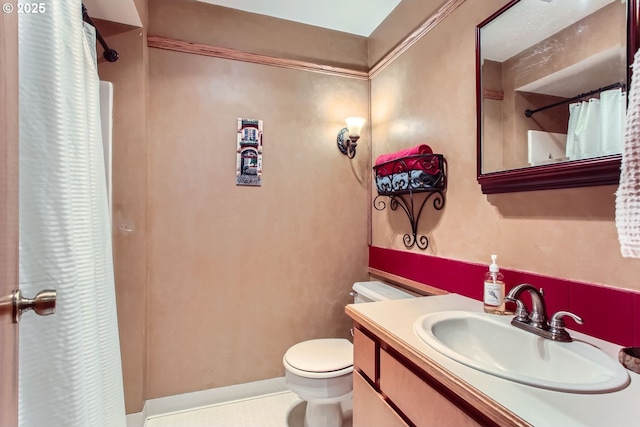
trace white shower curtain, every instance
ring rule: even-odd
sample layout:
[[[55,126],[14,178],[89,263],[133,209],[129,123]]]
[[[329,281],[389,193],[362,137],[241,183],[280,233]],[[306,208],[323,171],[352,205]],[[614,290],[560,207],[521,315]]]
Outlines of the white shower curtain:
[[[620,154],[622,150],[622,140],[624,134],[626,103],[626,93],[620,88],[601,92],[600,99],[593,98],[586,101],[569,104],[569,119],[566,146],[566,156],[571,160],[583,159],[613,154]]]
[[[19,16],[20,140],[19,212],[20,230],[20,286],[26,296],[32,296],[42,289],[51,288],[58,290],[57,312],[54,316],[40,317],[29,314],[24,316],[20,324],[19,373],[19,426],[24,427],[60,426],[69,427],[126,426],[117,324],[110,229],[100,126],[98,80],[93,27],[83,25],[80,0],[48,1],[46,14]]]
[[[605,155],[612,154],[621,154],[622,152],[626,124],[625,118],[627,103],[627,93],[621,89],[615,89],[600,93],[600,115],[602,124],[600,128],[600,152]]]

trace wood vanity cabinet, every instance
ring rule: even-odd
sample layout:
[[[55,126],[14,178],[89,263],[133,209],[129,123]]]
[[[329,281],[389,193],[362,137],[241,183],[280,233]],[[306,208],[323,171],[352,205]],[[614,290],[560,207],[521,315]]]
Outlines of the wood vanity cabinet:
[[[409,425],[394,410],[385,400],[383,396],[375,390],[359,372],[354,372],[353,379],[353,427],[408,427]]]
[[[397,427],[406,426],[429,427],[455,427],[496,426],[497,424],[469,405],[427,373],[416,366],[371,332],[356,324],[354,331],[354,364],[353,427]]]

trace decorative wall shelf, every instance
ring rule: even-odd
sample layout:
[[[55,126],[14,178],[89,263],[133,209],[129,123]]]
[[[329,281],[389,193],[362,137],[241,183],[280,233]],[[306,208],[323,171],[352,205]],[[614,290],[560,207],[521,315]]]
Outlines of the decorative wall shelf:
[[[379,164],[373,167],[378,194],[373,201],[373,205],[376,210],[381,211],[385,209],[388,203],[382,197],[389,197],[389,206],[392,211],[400,206],[407,216],[411,226],[411,234],[407,233],[403,236],[403,244],[409,249],[415,246],[422,250],[427,249],[429,242],[425,235],[418,236],[418,225],[424,206],[432,198],[434,210],[441,210],[444,206],[447,181],[447,166],[445,156],[438,154],[422,154],[402,158]],[[414,193],[427,193],[422,201],[415,200]]]

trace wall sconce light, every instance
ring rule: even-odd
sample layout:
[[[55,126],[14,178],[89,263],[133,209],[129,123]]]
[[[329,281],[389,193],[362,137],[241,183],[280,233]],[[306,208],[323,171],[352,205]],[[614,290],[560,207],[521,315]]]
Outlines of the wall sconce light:
[[[348,117],[345,119],[347,127],[341,129],[337,136],[337,145],[342,154],[347,155],[351,159],[355,158],[357,142],[359,138],[365,119],[361,117]]]

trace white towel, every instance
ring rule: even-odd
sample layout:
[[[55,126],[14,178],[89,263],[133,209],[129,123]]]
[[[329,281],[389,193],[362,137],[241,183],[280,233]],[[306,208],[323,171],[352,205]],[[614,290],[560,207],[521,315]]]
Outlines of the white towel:
[[[640,50],[635,54],[633,66],[633,77],[629,93],[629,104],[626,117],[626,124],[625,137],[622,155],[621,175],[618,189],[616,195],[616,223],[622,256],[627,257],[640,258]]]

